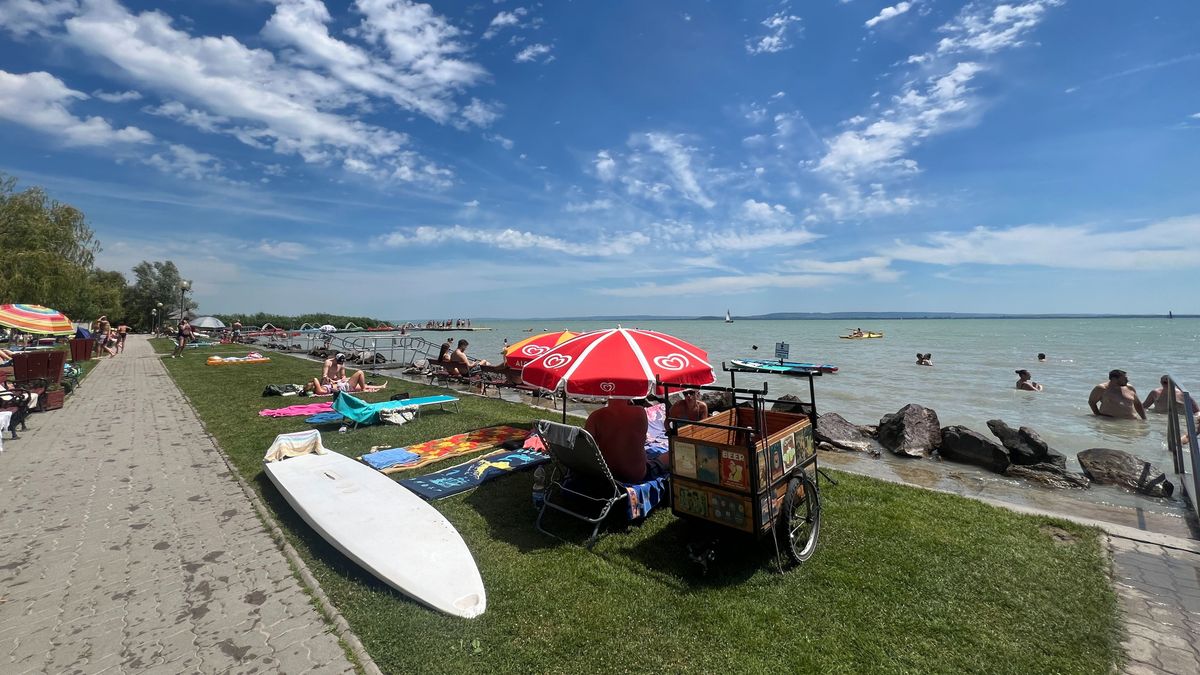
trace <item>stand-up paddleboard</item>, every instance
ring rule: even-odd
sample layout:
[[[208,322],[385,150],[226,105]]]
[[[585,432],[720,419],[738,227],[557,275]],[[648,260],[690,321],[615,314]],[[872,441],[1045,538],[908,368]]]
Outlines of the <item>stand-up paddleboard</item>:
[[[809,372],[818,371],[825,373],[834,373],[838,372],[838,367],[831,364],[821,364],[780,360],[752,359],[733,359],[729,362],[734,368],[742,371],[786,375],[802,375]]]
[[[324,454],[302,454],[264,463],[267,475],[301,517],[333,546],[396,590],[434,609],[469,619],[481,615],[487,607],[484,585],[474,559],[459,533],[439,512],[415,494],[375,470],[348,457],[327,450]],[[302,434],[318,433],[314,430]]]

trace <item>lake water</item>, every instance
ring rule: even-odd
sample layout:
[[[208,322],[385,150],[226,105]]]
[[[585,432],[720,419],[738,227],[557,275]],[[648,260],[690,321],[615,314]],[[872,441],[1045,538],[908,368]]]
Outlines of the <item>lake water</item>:
[[[817,379],[817,411],[835,411],[857,424],[871,424],[911,402],[935,409],[942,425],[961,424],[990,436],[985,421],[999,417],[1014,427],[1031,426],[1078,471],[1075,453],[1092,447],[1111,447],[1135,453],[1169,471],[1172,465],[1165,444],[1165,416],[1150,413],[1148,422],[1110,420],[1092,415],[1087,404],[1089,393],[1114,368],[1123,368],[1142,399],[1158,385],[1159,376],[1168,372],[1191,391],[1200,391],[1200,319],[1138,319],[982,319],[857,321],[801,320],[779,321],[631,321],[624,325],[661,331],[689,341],[708,351],[720,384],[728,384],[729,374],[720,372],[721,360],[752,356],[772,358],[776,341],[789,343],[791,360],[836,364],[840,371]],[[496,362],[505,338],[510,344],[537,332],[566,329],[581,331],[614,327],[611,322],[579,321],[556,322],[494,321],[486,324],[494,330],[456,333],[417,332],[435,343],[449,337],[470,339],[469,355]],[[751,386],[766,381],[772,398],[793,392],[807,399],[807,380],[786,377],[738,373],[737,384]],[[1017,368],[1026,368],[1045,389],[1041,393],[1015,390]],[[1142,505],[1148,500],[1102,489],[1085,498]],[[849,340],[837,338],[855,327],[886,334],[883,339]],[[933,367],[915,366],[916,352],[932,353]],[[1048,354],[1046,362],[1037,361],[1039,351]]]

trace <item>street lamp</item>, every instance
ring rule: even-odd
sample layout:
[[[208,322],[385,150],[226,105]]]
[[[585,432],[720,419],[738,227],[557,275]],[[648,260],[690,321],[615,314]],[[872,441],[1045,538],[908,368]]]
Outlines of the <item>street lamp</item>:
[[[181,296],[180,305],[180,321],[182,322],[185,318],[186,313],[185,304],[185,292],[190,289],[192,283],[188,280],[181,280],[180,285],[180,292]]]
[[[152,336],[157,334],[156,323],[158,311],[155,307],[150,310],[151,316],[151,332]]]
[[[161,317],[163,310],[164,306],[162,302],[157,302],[155,314],[157,315],[156,322],[154,327],[156,335],[158,333],[161,326]]]

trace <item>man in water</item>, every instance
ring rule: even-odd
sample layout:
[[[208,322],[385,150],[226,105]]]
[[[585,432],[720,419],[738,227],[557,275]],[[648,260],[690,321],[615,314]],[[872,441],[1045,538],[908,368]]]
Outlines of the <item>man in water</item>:
[[[592,412],[585,423],[585,428],[594,438],[613,476],[619,481],[627,483],[640,483],[651,477],[664,473],[669,460],[669,453],[663,453],[652,460],[648,460],[645,446],[648,423],[645,409],[635,405],[629,399],[609,399],[607,405]]]
[[[1031,372],[1025,369],[1019,369],[1015,371],[1019,378],[1014,387],[1019,390],[1038,391],[1043,391],[1043,386],[1031,380]]]
[[[1163,375],[1160,379],[1160,387],[1150,392],[1142,405],[1146,409],[1151,409],[1157,413],[1167,413],[1169,401],[1167,396],[1168,382],[1168,375]],[[1177,404],[1182,407],[1184,404],[1183,391],[1176,386],[1175,392],[1175,396]]]
[[[671,406],[668,413],[668,417],[693,421],[697,421],[702,420],[708,417],[708,408],[706,403],[699,399],[697,390],[693,389],[686,389],[683,393],[683,397]]]
[[[1146,415],[1141,402],[1134,388],[1129,384],[1126,372],[1119,369],[1114,369],[1109,372],[1109,381],[1095,386],[1089,397],[1089,405],[1094,415],[1124,419],[1146,419]]]
[[[1045,353],[1038,353],[1037,358],[1039,362],[1045,362],[1047,357]]]
[[[931,360],[932,354],[930,353],[925,354],[917,353],[916,358],[916,365],[927,366],[933,366]]]

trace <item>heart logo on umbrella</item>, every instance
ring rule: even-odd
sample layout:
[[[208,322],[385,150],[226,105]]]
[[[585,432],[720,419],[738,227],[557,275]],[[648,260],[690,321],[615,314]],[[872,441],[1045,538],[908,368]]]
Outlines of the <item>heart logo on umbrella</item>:
[[[660,356],[653,359],[654,364],[662,369],[676,371],[681,370],[687,366],[689,362],[687,357],[678,353],[673,353],[666,355]]]
[[[611,382],[603,382],[598,386],[603,392],[607,393],[611,393],[616,389],[616,385]]]
[[[544,366],[549,369],[556,369],[567,366],[572,360],[572,356],[560,354],[552,354],[543,361]]]
[[[524,347],[521,351],[523,355],[531,357],[536,357],[548,351],[551,348],[544,346],[531,344]]]

